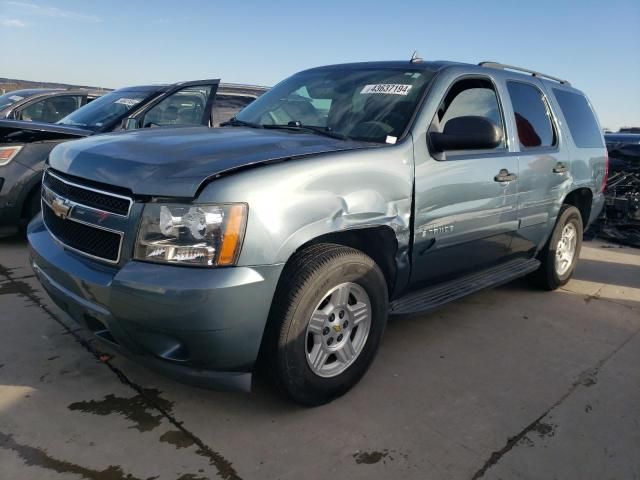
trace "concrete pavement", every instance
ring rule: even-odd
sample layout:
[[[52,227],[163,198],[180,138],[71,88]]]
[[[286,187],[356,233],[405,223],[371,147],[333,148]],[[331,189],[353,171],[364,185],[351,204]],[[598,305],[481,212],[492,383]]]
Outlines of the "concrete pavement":
[[[265,381],[259,379],[252,395],[213,392],[185,386],[159,376],[109,351],[76,325],[47,298],[28,269],[25,243],[17,239],[0,240],[0,479],[93,479],[98,480],[173,479],[420,479],[640,479],[640,251],[599,242],[585,242],[575,280],[557,292],[541,292],[520,281],[473,295],[429,314],[391,319],[377,360],[361,383],[344,397],[320,408],[304,409],[283,401]]]

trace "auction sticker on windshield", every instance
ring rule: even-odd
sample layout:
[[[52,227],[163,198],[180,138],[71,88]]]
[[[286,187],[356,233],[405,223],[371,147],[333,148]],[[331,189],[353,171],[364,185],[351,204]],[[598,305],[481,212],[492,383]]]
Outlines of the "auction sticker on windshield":
[[[372,85],[367,85],[361,90],[360,94],[387,94],[400,95],[407,96],[413,85],[399,84],[370,84]]]
[[[122,104],[128,107],[134,106],[135,105],[141,101],[137,99],[121,98],[114,102],[117,104]]]

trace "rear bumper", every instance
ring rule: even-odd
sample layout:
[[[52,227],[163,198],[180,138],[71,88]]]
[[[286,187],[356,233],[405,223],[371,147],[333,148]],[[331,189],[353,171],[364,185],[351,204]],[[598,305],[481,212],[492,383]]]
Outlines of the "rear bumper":
[[[54,301],[76,321],[135,361],[179,381],[209,388],[243,390],[250,389],[252,368],[258,355],[264,329],[282,265],[210,269],[169,266],[130,261],[118,269],[101,264],[64,249],[48,232],[39,217],[30,224],[28,231],[32,266],[41,283]]]

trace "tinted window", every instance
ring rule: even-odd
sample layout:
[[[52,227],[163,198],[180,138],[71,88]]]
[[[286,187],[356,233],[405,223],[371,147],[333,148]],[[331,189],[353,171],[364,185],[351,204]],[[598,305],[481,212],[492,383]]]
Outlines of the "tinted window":
[[[552,124],[550,116],[550,112],[543,95],[541,91],[532,85],[519,82],[508,82],[507,85],[512,104],[514,110],[516,126],[521,147],[527,148],[538,147],[547,147],[555,145],[556,141],[555,131]]]
[[[235,95],[229,95],[221,94],[216,96],[213,110],[214,126],[216,126],[231,119],[237,113],[253,101],[255,98],[251,96]]]
[[[142,124],[145,127],[178,125],[202,125],[202,119],[212,87],[212,85],[203,85],[199,86],[190,86],[176,92],[162,100],[145,114]]]
[[[54,123],[78,109],[81,103],[81,96],[63,95],[65,96],[56,96],[37,101],[21,110],[20,119],[28,121],[38,121]]]
[[[442,132],[451,119],[467,116],[480,116],[489,120],[504,131],[502,118],[497,95],[492,84],[489,80],[473,78],[458,81],[452,86],[441,103],[429,129],[430,132]],[[504,148],[504,138],[502,142],[497,148]]]
[[[559,89],[553,89],[556,98],[559,104],[568,125],[571,135],[576,146],[584,148],[599,147],[603,146],[602,136],[593,112],[587,100],[583,95]]]

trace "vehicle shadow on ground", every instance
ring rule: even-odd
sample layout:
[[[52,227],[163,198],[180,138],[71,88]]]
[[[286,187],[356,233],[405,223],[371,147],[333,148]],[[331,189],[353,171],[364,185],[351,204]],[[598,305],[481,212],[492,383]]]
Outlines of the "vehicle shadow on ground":
[[[601,283],[634,288],[640,288],[640,266],[636,265],[618,263],[587,259],[580,259],[573,278],[577,280],[587,281],[597,283]],[[603,264],[606,264],[606,268],[603,268]]]

